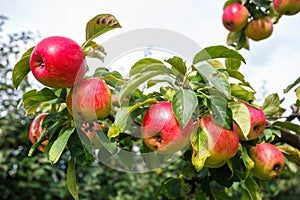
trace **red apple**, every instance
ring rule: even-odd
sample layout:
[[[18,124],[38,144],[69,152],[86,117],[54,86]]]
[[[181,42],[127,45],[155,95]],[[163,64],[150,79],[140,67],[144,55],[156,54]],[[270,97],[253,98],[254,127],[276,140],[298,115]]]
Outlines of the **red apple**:
[[[43,113],[36,116],[31,123],[29,130],[29,137],[32,144],[36,143],[39,138],[40,138],[41,134],[45,131],[42,126],[42,125],[44,118],[49,114],[47,113]],[[41,152],[45,152],[48,144],[49,140],[44,140],[38,147],[38,148]]]
[[[293,15],[297,14],[300,10],[300,0],[274,0],[273,2],[275,11],[281,14],[286,15]]]
[[[271,36],[271,35],[273,31],[273,23],[270,17],[266,16],[255,19],[252,19],[248,24],[245,29],[245,32],[246,36],[255,41],[257,41],[265,39]]]
[[[98,78],[89,78],[83,80],[74,86],[69,92],[66,99],[67,107],[69,111],[73,114],[74,119],[80,121],[84,122],[89,121],[94,121],[97,119],[104,118],[108,116],[110,112],[111,108],[111,92],[109,88],[106,83],[102,80]]]
[[[264,144],[258,144],[255,146],[251,147],[249,154],[251,158],[254,162],[255,163],[254,167],[252,171],[254,176],[261,179],[265,180],[269,180],[276,177],[282,171],[284,164],[284,156],[280,150],[275,146],[271,144],[267,143],[262,143]]]
[[[248,140],[253,140],[257,138],[262,134],[265,129],[266,125],[266,119],[264,114],[262,110],[260,109],[255,108],[245,103],[243,104],[248,108],[250,115],[250,130],[247,136],[248,137],[245,137],[242,131],[236,125],[237,131],[238,131],[240,140],[244,141]]]
[[[247,8],[241,4],[239,3],[232,3],[225,8],[223,12],[222,19],[223,24],[226,29],[232,32],[236,32],[242,30],[247,24],[249,12]]]
[[[194,124],[191,118],[185,128],[182,129],[173,112],[172,108],[172,104],[169,102],[159,102],[152,105],[145,113],[142,121],[141,130],[142,136],[144,139],[144,143],[151,149],[160,153],[165,154],[169,154],[174,153],[180,150],[186,146],[190,141],[190,136],[194,129]]]
[[[86,69],[85,62],[85,56],[80,46],[74,41],[68,38],[59,36],[53,36],[44,39],[38,43],[32,52],[30,59],[30,68],[33,74],[37,80],[46,86],[54,88],[66,88],[74,85],[78,81],[83,78]]]
[[[239,142],[238,133],[234,130],[226,129],[220,126],[215,122],[213,120],[211,115],[206,116],[206,117],[199,120],[199,125],[204,132],[206,133],[207,137],[207,148],[210,153],[210,155],[206,160],[204,165],[205,167],[214,168],[218,168],[222,166],[231,158],[236,154],[238,150]]]

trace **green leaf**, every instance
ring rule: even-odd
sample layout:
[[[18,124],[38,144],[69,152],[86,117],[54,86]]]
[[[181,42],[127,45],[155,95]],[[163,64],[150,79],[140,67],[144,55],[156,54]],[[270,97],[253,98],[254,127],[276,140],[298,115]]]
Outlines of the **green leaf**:
[[[284,93],[288,93],[293,87],[300,83],[300,77],[298,77],[297,80],[296,80],[291,84],[288,86],[286,86],[288,87],[284,89]]]
[[[216,200],[233,200],[235,199],[227,194],[225,193],[227,192],[217,191],[211,191],[213,196]]]
[[[264,102],[261,107],[261,108],[266,116],[272,116],[276,115],[277,116],[281,116],[281,114],[286,110],[280,107],[281,102],[279,98],[278,94],[271,94],[269,95],[268,95],[264,101]]]
[[[227,164],[226,164],[219,168],[209,168],[209,171],[213,178],[216,182],[223,186],[228,187],[232,186],[233,182],[232,176],[232,172],[228,166]]]
[[[101,14],[96,16],[89,21],[88,22],[86,26],[86,40],[89,41],[93,40],[94,39],[104,33],[108,31],[112,30],[116,28],[120,28],[121,27],[118,21],[113,15],[109,14]]]
[[[284,129],[292,131],[299,135],[300,135],[300,126],[294,123],[288,121],[280,122],[282,121],[277,121],[273,123],[272,126],[276,127],[280,127]]]
[[[34,89],[32,90],[30,90],[25,93],[24,94],[22,100],[24,106],[24,110],[25,110],[27,114],[31,114],[35,112],[38,107],[43,103],[57,98],[57,97],[54,92],[51,89],[47,88],[43,88],[42,90],[38,91]]]
[[[168,63],[172,66],[172,70],[175,75],[178,76],[178,75],[185,76],[187,69],[186,65],[185,64],[185,63],[182,58],[175,56],[174,57],[167,60],[165,61]]]
[[[224,127],[227,129],[232,129],[232,112],[230,108],[228,107],[228,103],[226,98],[224,96],[213,90],[211,90],[210,93],[209,106],[213,114],[213,118],[216,123],[222,127]]]
[[[251,200],[260,200],[262,199],[261,195],[261,191],[259,186],[255,180],[249,176],[245,181],[246,182],[242,182],[244,187],[246,188],[247,193],[249,196]]]
[[[249,50],[249,40],[246,36],[244,32],[245,31],[240,31],[236,32],[229,32],[227,36],[227,41],[226,41],[228,46],[232,46],[233,47],[237,50],[244,48],[248,50]]]
[[[77,132],[71,135],[68,140],[67,147],[70,152],[72,157],[77,160],[75,162],[83,166],[86,165],[90,165],[92,164],[94,160],[94,156],[92,154],[92,147],[90,143],[89,142],[88,144],[89,140],[85,135],[85,134],[78,129]]]
[[[300,86],[298,86],[295,91],[296,93],[297,98],[300,102]]]
[[[227,47],[220,45],[216,46],[213,46],[207,47],[202,50],[198,53],[196,54],[193,60],[193,64],[199,63],[199,62],[217,58],[231,58],[242,61],[242,62],[246,63],[245,60],[242,55],[237,52],[237,51],[230,49]]]
[[[157,84],[164,83],[168,83],[170,87],[175,88],[176,88],[175,81],[176,80],[170,77],[163,77],[163,79],[161,79],[149,80],[147,83],[147,88],[149,88],[155,86]]]
[[[278,149],[285,154],[285,157],[290,161],[296,163],[299,167],[300,163],[300,152],[297,148],[287,145],[281,145],[276,147],[278,148]]]
[[[210,84],[216,88],[216,89],[222,93],[228,98],[232,97],[231,96],[231,92],[230,87],[227,76],[216,69],[210,65],[206,64],[205,65],[197,66],[195,68],[201,76],[205,78],[208,82],[208,84]]]
[[[255,99],[254,92],[247,90],[242,86],[238,84],[230,84],[231,90],[231,94],[232,96],[237,98],[238,99],[243,101],[246,102],[254,101]]]
[[[231,78],[235,78],[235,79],[240,81],[245,84],[245,83],[248,84],[244,78],[244,75],[240,72],[236,70],[230,69],[226,69],[227,74],[228,73]]]
[[[227,69],[236,70],[238,70],[240,68],[241,64],[241,60],[239,60],[231,58],[226,58],[225,61],[225,65]]]
[[[248,154],[247,149],[245,147],[241,147],[241,144],[239,147],[241,150],[241,157],[246,168],[246,176],[244,177],[248,177],[251,171],[254,167],[255,164]]]
[[[205,132],[199,128],[199,131],[195,134],[194,135],[192,141],[193,152],[192,157],[192,163],[198,172],[203,169],[206,159],[211,155],[207,148],[207,136]]]
[[[152,64],[164,64],[159,60],[151,58],[145,58],[143,59],[142,59],[136,62],[131,68],[129,74],[131,76],[137,75],[138,74],[142,72],[140,71],[142,71],[144,67]]]
[[[104,47],[100,45],[93,41],[88,41],[90,42],[85,43],[83,47],[84,54],[88,57],[93,58],[97,58],[101,60],[102,62],[104,61],[104,57],[106,54]]]
[[[59,159],[65,148],[68,142],[69,137],[71,136],[75,129],[74,127],[70,128],[63,128],[59,136],[55,141],[52,146],[49,152],[49,159],[51,164],[55,164]]]
[[[233,119],[242,132],[246,139],[250,131],[251,125],[250,118],[250,114],[248,108],[243,103],[237,102],[233,102],[229,104],[230,109],[231,108],[233,116]]]
[[[75,200],[77,200],[79,199],[78,195],[78,191],[77,187],[76,178],[75,161],[73,157],[72,157],[68,163],[67,174],[67,187],[70,193]]]
[[[137,103],[130,107],[123,106],[121,107],[120,108],[116,114],[114,123],[113,123],[108,132],[108,138],[110,139],[114,137],[117,137],[120,133],[125,131],[129,125],[130,126],[133,122],[133,120],[130,115],[131,113],[140,107],[145,105],[155,103],[156,101],[156,99],[146,99],[145,101]]]
[[[29,66],[30,58],[31,54],[34,48],[35,47],[32,47],[26,51],[22,56],[20,60],[16,63],[12,72],[12,81],[15,88],[17,88],[27,75],[30,71],[30,64]]]
[[[265,129],[263,132],[264,136],[265,136],[265,140],[267,141],[272,138],[273,134],[272,130],[268,128],[269,129]]]
[[[174,178],[170,177],[168,178],[162,182],[162,191],[165,196],[169,199],[176,199],[180,197],[181,197],[181,180],[178,178]]]
[[[129,95],[142,84],[146,82],[150,79],[156,76],[163,75],[168,75],[172,72],[164,65],[160,64],[150,64],[152,65],[148,65],[144,66],[147,67],[143,69],[143,72],[132,77],[126,85],[127,86],[122,87],[122,88],[119,94],[119,98],[120,102],[125,98],[125,96]]]
[[[177,90],[173,97],[172,102],[172,108],[175,116],[179,123],[181,128],[187,127],[186,126],[191,119],[193,114],[197,108],[198,102],[197,98],[196,93],[191,90],[187,90],[181,88]]]

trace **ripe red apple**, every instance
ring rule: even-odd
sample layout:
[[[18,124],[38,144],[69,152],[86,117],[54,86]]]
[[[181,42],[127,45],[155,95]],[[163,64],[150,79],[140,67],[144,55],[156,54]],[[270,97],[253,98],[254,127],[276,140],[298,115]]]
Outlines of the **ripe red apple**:
[[[110,112],[111,108],[111,92],[109,88],[106,83],[102,80],[98,78],[89,78],[81,81],[74,86],[69,92],[66,99],[67,107],[69,111],[73,114],[74,119],[80,121],[84,122],[89,121],[94,121],[97,119],[104,118],[108,116]]]
[[[180,125],[175,116],[172,109],[172,104],[169,102],[159,102],[154,104],[146,111],[142,120],[141,130],[142,136],[144,139],[144,143],[151,149],[160,153],[165,154],[169,154],[174,153],[180,150],[186,146],[190,141],[190,136],[195,127],[191,118],[185,128],[181,129]]]
[[[245,141],[253,140],[257,138],[262,134],[265,129],[266,125],[266,118],[262,110],[260,109],[255,108],[245,103],[242,103],[248,108],[250,115],[250,130],[246,138],[240,129],[236,126],[236,128],[238,132],[240,140]]]
[[[38,139],[39,139],[41,135],[44,131],[42,125],[44,118],[49,114],[47,113],[41,113],[35,117],[31,123],[29,130],[29,137],[32,144],[36,143]],[[38,148],[41,152],[45,152],[48,144],[49,140],[44,140],[38,147]]]
[[[222,19],[223,24],[226,29],[232,32],[236,32],[242,30],[247,24],[249,12],[247,8],[243,5],[239,3],[232,3],[225,8],[223,12]]]
[[[257,41],[265,39],[271,36],[271,35],[273,31],[273,23],[270,17],[269,16],[265,16],[256,19],[252,19],[248,24],[245,29],[245,32],[246,36],[255,41]]]
[[[30,68],[33,74],[37,80],[46,86],[54,88],[66,88],[74,85],[78,81],[83,78],[86,69],[85,62],[85,56],[80,46],[74,41],[68,38],[59,36],[53,36],[44,39],[38,43],[32,52],[30,59]]]
[[[251,158],[254,162],[255,163],[254,167],[252,171],[254,176],[261,179],[265,180],[269,180],[276,177],[282,170],[284,165],[284,156],[280,150],[275,146],[271,144],[267,143],[262,143],[264,144],[258,144],[255,146],[251,147],[249,154]]]
[[[281,14],[286,15],[293,15],[297,14],[300,10],[300,0],[274,0],[273,2],[275,11]]]
[[[209,153],[210,151],[210,155],[206,160],[204,165],[205,167],[214,168],[218,168],[222,166],[232,157],[236,154],[238,150],[239,142],[238,133],[234,130],[226,129],[220,126],[215,122],[213,120],[211,115],[206,116],[206,117],[199,120],[199,125],[204,132],[206,133],[207,137],[207,146]]]

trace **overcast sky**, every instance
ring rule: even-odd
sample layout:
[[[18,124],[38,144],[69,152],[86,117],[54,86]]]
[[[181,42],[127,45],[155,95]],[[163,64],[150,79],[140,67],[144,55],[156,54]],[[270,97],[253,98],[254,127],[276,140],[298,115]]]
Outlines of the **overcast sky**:
[[[195,41],[203,48],[212,45],[226,44],[227,30],[222,26],[221,19],[224,0],[212,0],[208,1],[200,0],[128,0],[86,0],[84,1],[66,0],[0,0],[0,13],[10,17],[5,29],[10,32],[16,32],[30,30],[40,32],[42,38],[49,36],[56,35],[67,36],[80,43],[84,42],[85,34],[85,25],[88,20],[101,13],[109,13],[114,15],[118,19],[122,26],[122,30],[115,30],[104,35],[103,39],[111,37],[123,31],[127,31],[142,28],[160,28],[175,31],[188,37]],[[299,62],[300,50],[300,14],[293,16],[287,16],[282,18],[279,23],[274,26],[274,30],[271,37],[261,42],[250,42],[251,51],[243,50],[240,52],[246,59],[247,65],[242,66],[241,70],[245,75],[247,80],[250,82],[260,95],[260,90],[263,84],[268,93],[278,92],[282,96],[282,90],[289,84],[296,80],[300,74],[300,66]],[[290,94],[287,99],[294,98],[294,94]]]

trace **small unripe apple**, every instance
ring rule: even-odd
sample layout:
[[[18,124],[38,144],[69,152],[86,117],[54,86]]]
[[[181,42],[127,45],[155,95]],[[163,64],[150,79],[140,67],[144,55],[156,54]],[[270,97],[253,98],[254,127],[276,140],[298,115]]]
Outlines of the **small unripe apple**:
[[[238,130],[239,137],[241,141],[246,141],[253,140],[257,138],[262,134],[265,129],[266,125],[266,118],[262,109],[255,108],[245,103],[243,103],[248,109],[249,110],[250,118],[250,129],[248,134],[247,137],[245,137],[242,131],[236,125],[237,132]]]
[[[265,39],[271,36],[271,35],[273,31],[273,23],[270,17],[269,16],[265,16],[256,19],[252,19],[248,24],[245,29],[245,32],[246,36],[255,41],[257,41]]]
[[[232,32],[236,32],[242,30],[247,24],[249,12],[247,8],[241,4],[239,3],[232,3],[225,8],[223,12],[222,19],[223,24],[226,29]]]
[[[44,118],[49,114],[47,113],[41,113],[35,117],[31,123],[29,130],[29,137],[32,144],[36,143],[39,138],[40,138],[41,134],[45,131],[42,126],[42,125]],[[38,147],[38,148],[41,152],[45,152],[46,150],[46,148],[49,142],[49,140],[44,140]]]
[[[59,36],[53,36],[44,39],[39,42],[35,47],[32,52],[30,59],[30,68],[35,78],[44,85],[49,87],[56,88],[66,88],[74,85],[78,81],[82,79],[85,73],[86,68],[85,63],[85,56],[83,51],[81,47],[74,41],[68,38]]]
[[[82,122],[93,121],[103,118],[107,117],[109,115],[111,108],[111,92],[109,88],[106,83],[102,80],[98,78],[89,78],[81,81],[72,88],[67,95],[66,101],[67,107],[70,112],[73,116],[75,120],[82,121]]]
[[[275,11],[281,14],[286,15],[293,15],[297,14],[300,10],[300,0],[274,0],[273,2]]]
[[[206,117],[199,120],[199,125],[203,131],[204,131],[207,136],[207,146],[209,153],[210,151],[210,155],[206,160],[204,165],[205,167],[214,168],[218,168],[222,166],[231,158],[236,154],[238,150],[239,142],[238,133],[233,128],[232,130],[224,128],[219,125],[215,122],[213,120],[211,115],[206,116]]]
[[[265,180],[269,180],[276,177],[282,170],[284,166],[284,156],[280,150],[275,146],[271,144],[267,143],[262,143],[264,144],[258,144],[255,146],[251,147],[249,154],[251,158],[254,162],[255,163],[254,167],[252,171],[254,176],[261,179]]]
[[[159,102],[154,104],[146,111],[142,120],[141,131],[143,139],[144,137],[144,142],[151,150],[159,152],[157,153],[168,154],[174,153],[185,147],[190,141],[190,136],[193,131],[195,127],[191,118],[186,126],[186,127],[182,129],[173,112],[172,108],[172,104],[169,102]]]

